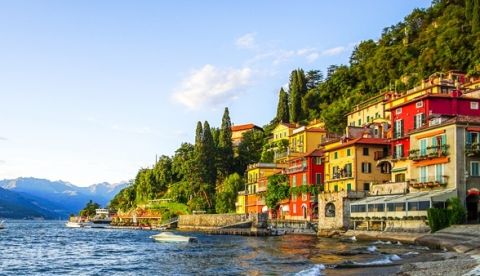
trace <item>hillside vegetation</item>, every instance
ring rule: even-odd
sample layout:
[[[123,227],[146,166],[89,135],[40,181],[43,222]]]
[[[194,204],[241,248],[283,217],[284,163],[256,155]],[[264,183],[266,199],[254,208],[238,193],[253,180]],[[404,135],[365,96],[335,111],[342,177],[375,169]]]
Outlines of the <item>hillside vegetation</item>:
[[[265,133],[258,131],[247,132],[235,153],[231,140],[231,126],[228,109],[224,112],[221,128],[211,128],[207,122],[197,124],[195,144],[183,143],[172,157],[162,156],[153,167],[141,169],[129,186],[116,195],[110,204],[113,209],[128,210],[153,199],[165,198],[188,205],[191,210],[206,210],[212,212],[233,212],[236,193],[244,189],[243,176],[248,164],[258,162],[262,156],[262,149],[266,146],[267,138],[276,124],[280,122],[303,124],[314,119],[322,119],[328,131],[342,133],[346,125],[345,115],[356,104],[376,94],[386,90],[404,91],[418,85],[421,80],[427,78],[433,73],[454,70],[464,71],[473,76],[480,76],[480,0],[433,1],[430,8],[413,10],[403,21],[384,29],[380,38],[363,41],[357,45],[351,55],[349,63],[345,65],[330,65],[325,77],[320,70],[311,70],[306,72],[302,69],[293,70],[290,76],[288,91],[280,88],[276,117],[264,127]]]

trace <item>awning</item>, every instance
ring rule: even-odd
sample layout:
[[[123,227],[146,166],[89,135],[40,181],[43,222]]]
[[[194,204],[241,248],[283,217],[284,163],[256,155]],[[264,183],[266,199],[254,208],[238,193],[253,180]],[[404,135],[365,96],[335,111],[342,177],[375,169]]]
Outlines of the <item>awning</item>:
[[[387,203],[417,202],[422,201],[426,201],[443,202],[450,198],[457,196],[457,189],[443,189],[441,190],[433,190],[428,192],[408,193],[410,194],[400,195],[374,196],[370,196],[356,201],[351,202],[351,205],[376,204]]]
[[[407,167],[402,167],[398,168],[394,168],[390,171],[392,172],[396,172],[405,171],[407,170]]]
[[[476,196],[480,195],[480,190],[476,188],[472,188],[467,191],[467,196],[473,195]]]
[[[285,212],[289,212],[289,205],[283,205],[281,208],[282,211]]]
[[[267,206],[263,206],[262,208],[262,212],[268,212],[268,207]]]

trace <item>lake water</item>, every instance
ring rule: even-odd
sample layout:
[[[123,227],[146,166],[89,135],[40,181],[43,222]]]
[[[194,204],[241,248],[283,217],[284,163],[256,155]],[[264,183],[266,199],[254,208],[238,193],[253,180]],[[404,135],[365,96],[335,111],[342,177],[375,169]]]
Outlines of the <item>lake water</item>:
[[[0,231],[0,275],[185,275],[367,275],[377,275],[393,273],[398,268],[398,264],[408,262],[431,253],[428,249],[421,247],[375,242],[353,242],[307,236],[253,237],[207,235],[200,233],[181,232],[181,234],[197,237],[199,243],[161,243],[148,238],[159,231],[122,230],[81,228],[66,228],[63,221],[6,221],[6,228]]]

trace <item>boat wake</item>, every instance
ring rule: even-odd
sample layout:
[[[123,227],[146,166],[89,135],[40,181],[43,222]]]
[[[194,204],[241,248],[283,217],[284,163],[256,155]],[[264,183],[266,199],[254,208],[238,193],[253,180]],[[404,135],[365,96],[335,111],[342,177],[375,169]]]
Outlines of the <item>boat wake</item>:
[[[346,261],[336,266],[336,268],[359,268],[364,267],[383,266],[392,265],[394,261],[398,261],[402,259],[399,256],[395,254],[390,254],[392,255],[385,255],[380,259],[376,259],[371,261],[365,262]]]

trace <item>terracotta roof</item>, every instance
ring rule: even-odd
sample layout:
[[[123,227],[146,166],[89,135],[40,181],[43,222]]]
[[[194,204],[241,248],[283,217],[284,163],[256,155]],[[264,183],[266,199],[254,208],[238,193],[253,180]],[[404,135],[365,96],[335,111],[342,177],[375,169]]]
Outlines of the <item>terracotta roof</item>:
[[[320,149],[315,149],[311,151],[304,156],[320,157],[324,155],[324,151]]]
[[[232,126],[231,129],[233,131],[240,131],[254,129],[254,128],[263,129],[251,123],[250,124],[236,125]]]
[[[364,144],[383,145],[390,145],[390,143],[388,139],[380,138],[365,138],[361,137],[346,142],[339,145],[330,149],[329,150],[329,151],[338,149],[346,147],[351,145],[358,144]]]
[[[295,124],[287,123],[282,123],[284,122],[278,124],[281,124],[290,128],[295,128],[299,127]]]

